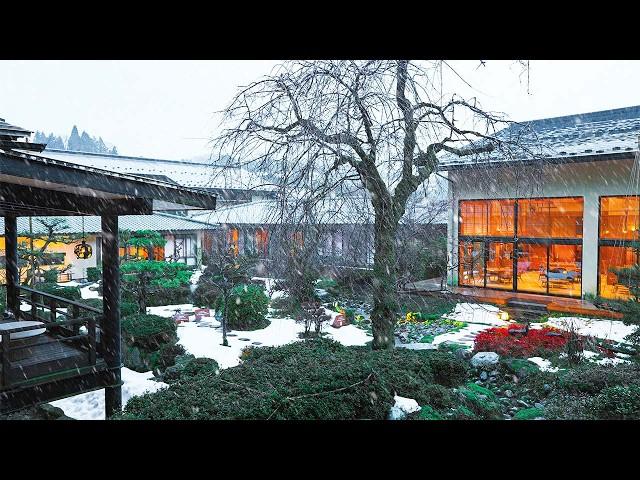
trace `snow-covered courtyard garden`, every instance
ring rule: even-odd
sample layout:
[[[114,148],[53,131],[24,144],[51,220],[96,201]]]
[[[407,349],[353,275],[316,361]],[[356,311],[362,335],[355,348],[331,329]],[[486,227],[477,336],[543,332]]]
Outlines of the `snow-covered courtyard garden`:
[[[394,389],[393,407],[389,412],[389,418],[544,418],[544,400],[541,395],[552,391],[554,379],[550,377],[534,388],[523,387],[528,379],[576,371],[592,364],[596,368],[618,365],[633,367],[635,363],[619,349],[608,350],[601,345],[627,345],[625,337],[635,329],[622,321],[575,317],[550,317],[530,325],[530,335],[523,337],[492,333],[513,330],[518,324],[506,319],[502,311],[494,305],[452,301],[446,310],[439,304],[428,314],[428,307],[419,312],[408,311],[398,318],[396,329],[396,351],[405,351],[409,355],[431,352],[448,355],[466,370],[462,384],[452,389],[463,400],[456,406],[439,405],[435,402],[418,404],[409,391]],[[214,309],[202,309],[191,303],[147,307],[147,314],[175,322],[175,344],[184,352],[176,359],[204,358],[214,360],[218,373],[245,364],[247,360],[247,346],[254,351],[305,343],[305,325],[273,306],[287,297],[285,292],[277,289],[277,283],[268,278],[253,278],[253,282],[263,286],[268,297],[267,326],[250,330],[227,329],[225,346],[221,319]],[[317,288],[326,316],[322,329],[323,340],[337,342],[341,347],[366,346],[372,339],[366,303],[353,308],[342,306],[354,304],[352,300],[337,300],[327,297],[324,289]],[[123,404],[144,394],[172,388],[157,370],[137,371],[124,367],[122,371],[123,389]],[[98,390],[52,402],[53,406],[61,408],[67,416],[77,419],[104,419],[104,390]],[[552,345],[547,340],[547,332],[553,332],[551,339],[565,339],[566,332],[574,332],[580,339],[591,339],[581,349],[578,368],[568,361],[564,340]],[[80,287],[82,299],[100,299],[95,284]],[[533,338],[537,332],[543,336],[542,343],[521,349],[525,338]],[[497,352],[483,353],[481,340],[489,337]],[[192,291],[197,287],[203,271],[197,270],[191,276]],[[509,345],[499,344],[503,337]]]

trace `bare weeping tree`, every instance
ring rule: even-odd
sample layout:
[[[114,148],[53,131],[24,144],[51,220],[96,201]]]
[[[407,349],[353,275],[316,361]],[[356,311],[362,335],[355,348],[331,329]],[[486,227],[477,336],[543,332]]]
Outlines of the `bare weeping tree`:
[[[505,120],[499,115],[483,110],[475,99],[467,100],[456,95],[443,98],[442,69],[449,66],[444,62],[376,61],[291,61],[282,65],[271,74],[241,89],[224,113],[225,129],[214,145],[219,153],[218,162],[231,160],[276,180],[282,202],[291,195],[314,199],[326,198],[331,191],[359,187],[367,198],[374,213],[373,349],[394,348],[393,331],[396,313],[396,236],[410,197],[437,170],[438,154],[445,153],[460,156],[481,155],[509,147],[494,134]]]

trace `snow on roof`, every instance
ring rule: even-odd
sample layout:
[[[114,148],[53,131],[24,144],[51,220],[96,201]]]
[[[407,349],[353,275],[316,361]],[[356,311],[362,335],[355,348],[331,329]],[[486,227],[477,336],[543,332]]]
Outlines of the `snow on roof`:
[[[235,205],[223,206],[214,211],[201,211],[192,214],[190,218],[213,224],[252,225],[269,225],[281,223],[278,220],[279,206],[277,200],[260,200]],[[368,203],[363,201],[359,206],[356,202],[347,202],[341,204],[337,201],[329,201],[322,206],[318,214],[320,223],[335,225],[373,224],[374,220],[373,210]],[[405,219],[412,217],[419,223],[446,223],[446,211],[435,213],[426,205],[419,203],[407,208]]]
[[[200,220],[180,216],[162,213],[157,213],[150,215],[127,215],[119,216],[119,229],[124,230],[129,230],[182,231],[193,231],[209,229],[215,229],[216,227]],[[83,231],[82,224],[82,218],[84,218],[84,231],[87,233],[96,233],[101,232],[101,216],[69,216],[67,217],[33,217],[32,228],[35,233],[43,233],[46,231],[40,222],[37,221],[38,218],[47,219],[62,218],[66,220],[68,228],[60,231],[67,233],[80,233]],[[18,217],[18,232],[29,232],[29,222],[27,217]],[[4,217],[0,217],[0,231],[4,231]]]
[[[630,157],[637,151],[640,132],[640,105],[623,108],[549,118],[513,124],[499,132],[496,136],[505,141],[519,141],[535,153],[536,157],[540,159],[558,160],[574,158],[578,160],[596,160],[605,156],[628,153]],[[452,154],[443,154],[439,159],[439,170],[448,170],[467,167],[477,164],[486,164],[532,159],[523,154],[520,158],[506,158],[495,151],[487,154],[459,157]]]
[[[86,166],[135,175],[158,176],[167,177],[182,186],[205,188],[270,190],[272,187],[266,185],[268,182],[255,173],[241,167],[214,167],[210,163],[178,160],[170,160],[128,156],[46,149],[43,153],[46,157]]]

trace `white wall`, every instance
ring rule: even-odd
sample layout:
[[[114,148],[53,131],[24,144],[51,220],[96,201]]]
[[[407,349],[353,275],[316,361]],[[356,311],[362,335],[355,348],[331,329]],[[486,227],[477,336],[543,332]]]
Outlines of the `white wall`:
[[[579,196],[584,198],[582,281],[583,296],[586,293],[597,294],[599,196],[611,195],[638,195],[637,187],[632,189],[631,175],[633,164],[633,158],[628,160],[612,160],[587,163],[571,163],[530,167],[495,168],[451,171],[448,177],[454,182],[449,184],[449,193],[452,205],[448,222],[448,247],[450,258],[450,266],[457,265],[458,211],[458,201],[466,199],[499,199],[510,198]],[[457,285],[457,269],[450,269],[448,279],[449,285]]]

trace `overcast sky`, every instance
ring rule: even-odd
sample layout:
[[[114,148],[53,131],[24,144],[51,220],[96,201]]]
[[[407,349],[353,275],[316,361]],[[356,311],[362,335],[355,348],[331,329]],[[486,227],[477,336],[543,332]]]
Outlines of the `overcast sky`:
[[[207,141],[218,131],[219,119],[216,113],[227,105],[238,88],[268,73],[279,61],[245,61],[0,61],[0,117],[11,123],[25,128],[68,136],[73,125],[116,146],[121,154],[171,159],[190,158],[208,153]],[[474,88],[461,92],[465,96],[476,95],[485,109],[503,112],[516,121],[594,111],[640,104],[640,61],[531,61],[528,93],[526,77],[517,62],[493,60],[479,68],[480,61],[450,62]]]

